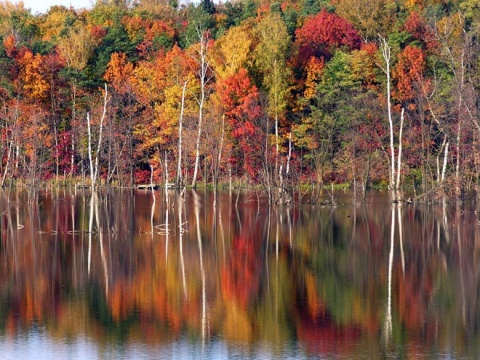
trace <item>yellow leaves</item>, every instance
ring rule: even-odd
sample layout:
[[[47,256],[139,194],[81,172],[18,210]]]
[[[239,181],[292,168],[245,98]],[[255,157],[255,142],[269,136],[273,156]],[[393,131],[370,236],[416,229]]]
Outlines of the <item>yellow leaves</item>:
[[[412,9],[416,7],[423,7],[423,1],[421,0],[406,0],[405,3],[405,7],[408,9]]]
[[[58,46],[59,53],[65,60],[68,67],[78,70],[83,70],[92,54],[99,41],[96,37],[92,36],[92,26],[83,26],[71,30],[67,37],[60,39]]]
[[[45,20],[39,23],[39,27],[42,34],[43,39],[48,41],[55,37],[58,37],[64,26],[67,16],[69,12],[67,11],[62,11],[61,12],[62,8],[57,8],[57,10],[52,12],[48,13]]]
[[[456,13],[452,15],[444,17],[436,23],[436,28],[439,34],[443,37],[450,37],[459,38],[462,33],[464,23],[463,18],[460,13]]]
[[[133,71],[133,76],[131,80],[134,92],[137,96],[138,100],[146,106],[150,106],[154,102],[158,101],[163,98],[162,95],[162,90],[163,86],[161,79],[157,76],[156,71],[155,64],[149,62],[143,61],[138,63],[137,67]]]
[[[362,46],[362,49],[353,51],[351,59],[352,73],[355,80],[360,80],[365,87],[372,89],[376,87],[376,72],[378,68],[377,61],[377,53],[378,49],[375,43],[367,43]]]
[[[216,54],[212,62],[215,69],[219,77],[224,79],[236,73],[241,67],[245,67],[249,58],[253,41],[252,40],[252,29],[247,24],[229,29],[226,34],[219,39],[215,44]]]
[[[451,15],[452,16],[447,16],[439,20],[436,24],[436,32],[440,38],[440,42],[446,47],[455,50],[459,46],[455,46],[462,41],[463,32],[464,28],[464,19],[461,13],[458,12]]]
[[[254,337],[251,320],[246,310],[233,301],[225,301],[225,315],[222,330],[222,334],[225,338],[236,342],[240,341],[243,342],[247,342],[251,341]]]
[[[132,80],[133,91],[138,100],[148,109],[151,121],[147,125],[150,135],[145,138],[147,148],[159,144],[167,144],[175,135],[177,130],[176,127],[179,118],[183,83],[188,80],[187,95],[185,101],[185,116],[190,112],[195,101],[193,95],[198,87],[198,83],[192,71],[193,66],[192,59],[188,56],[178,47],[174,45],[174,48],[166,54],[159,53],[153,62],[149,61],[143,61],[139,62],[133,71]]]
[[[291,71],[286,62],[286,57],[288,49],[291,44],[286,25],[279,14],[270,13],[261,20],[256,29],[259,39],[259,43],[255,50],[255,60],[256,64],[263,75],[263,83],[269,92],[269,104],[268,111],[271,116],[276,118],[283,115],[286,106],[289,89],[288,86],[291,75]]]
[[[5,36],[10,33],[12,33],[12,27],[11,18],[13,13],[25,13],[26,11],[23,1],[0,1],[0,35]]]
[[[180,101],[182,94],[182,86],[179,84],[175,84],[164,89],[165,93],[165,100],[163,104],[163,112],[167,117],[172,118],[177,118],[180,108]]]
[[[138,38],[140,33],[144,32],[145,26],[144,21],[141,17],[135,16],[137,17],[130,17],[126,18],[121,22],[125,25],[124,26],[130,40],[134,40]]]
[[[346,19],[366,38],[374,38],[380,33],[388,33],[392,27],[395,20],[396,13],[394,8],[390,6],[396,3],[386,0],[335,0],[333,3],[336,9],[336,14]]]

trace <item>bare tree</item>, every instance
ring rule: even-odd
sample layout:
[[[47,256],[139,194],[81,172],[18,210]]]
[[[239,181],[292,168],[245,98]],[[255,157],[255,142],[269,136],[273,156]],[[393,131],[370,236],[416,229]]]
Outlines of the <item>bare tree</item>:
[[[202,131],[202,127],[205,103],[207,96],[207,85],[212,78],[210,66],[208,58],[209,44],[209,32],[205,30],[200,26],[196,26],[196,31],[198,36],[199,42],[195,49],[196,54],[195,59],[199,64],[198,75],[200,83],[200,92],[199,97],[196,98],[199,106],[197,129],[197,136],[195,146],[195,161],[194,172],[192,182],[192,187],[195,188],[196,186],[200,157],[200,148]]]
[[[183,85],[182,89],[182,93],[181,106],[179,118],[178,135],[177,163],[176,187],[179,187],[182,182],[181,166],[182,160],[182,145],[183,137],[182,139],[183,125],[183,120],[185,104],[185,99],[186,91],[188,80],[186,80]]]
[[[387,79],[387,90],[386,88],[387,96],[387,110],[389,126],[390,142],[390,162],[389,187],[391,191],[392,201],[396,202],[401,200],[400,189],[401,158],[401,150],[404,115],[404,109],[402,109],[401,116],[399,139],[398,138],[399,146],[399,152],[397,162],[395,160],[394,132],[394,128],[392,111],[391,88],[391,71],[390,67],[391,59],[391,48],[387,41],[384,37],[379,36],[381,52],[384,62],[384,66],[380,65],[379,66],[385,74]]]
[[[94,192],[98,175],[99,161],[99,157],[102,144],[102,138],[103,126],[104,122],[107,112],[107,105],[111,98],[108,97],[108,88],[106,83],[104,89],[104,95],[103,110],[102,115],[100,120],[98,141],[97,148],[94,155],[92,153],[92,141],[91,126],[90,113],[87,113],[87,120],[88,142],[88,154],[90,167],[91,187],[92,193]]]

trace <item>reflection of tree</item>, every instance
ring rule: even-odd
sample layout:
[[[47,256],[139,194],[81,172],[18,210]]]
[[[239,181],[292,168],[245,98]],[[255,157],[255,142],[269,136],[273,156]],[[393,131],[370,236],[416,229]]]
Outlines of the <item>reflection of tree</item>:
[[[233,239],[231,250],[231,257],[229,263],[225,265],[221,272],[222,290],[225,301],[236,301],[240,307],[246,309],[256,298],[258,294],[261,276],[261,263],[260,250],[257,245],[261,244],[253,238],[246,236],[238,236]]]
[[[276,355],[289,343],[299,341],[311,352],[320,356],[338,354],[350,357],[361,347],[378,354],[385,350],[378,339],[384,327],[385,307],[390,294],[391,333],[389,349],[457,349],[458,354],[475,355],[467,352],[479,336],[477,251],[480,236],[474,212],[468,205],[438,207],[430,205],[405,206],[390,213],[390,204],[353,208],[263,207],[241,195],[238,207],[222,205],[229,196],[220,192],[217,207],[212,211],[210,194],[186,192],[180,201],[155,209],[154,223],[170,221],[168,249],[165,234],[148,234],[143,230],[152,228],[151,193],[105,193],[90,202],[90,197],[59,191],[53,196],[43,192],[31,206],[23,206],[26,195],[0,193],[0,330],[12,334],[39,324],[54,338],[88,335],[101,341],[138,341],[159,344],[187,334],[193,340],[208,342],[213,338],[245,344],[261,341]],[[396,221],[392,248],[391,220]]]

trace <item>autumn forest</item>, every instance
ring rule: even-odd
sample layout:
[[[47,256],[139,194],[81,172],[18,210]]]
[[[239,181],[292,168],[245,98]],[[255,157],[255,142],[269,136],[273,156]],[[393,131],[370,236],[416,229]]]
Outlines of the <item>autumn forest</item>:
[[[288,189],[301,183],[346,184],[363,189],[376,185],[398,189],[409,187],[423,193],[435,188],[453,194],[477,189],[480,172],[480,71],[480,1],[474,0],[287,0],[280,2],[264,0],[240,0],[218,4],[208,0],[186,5],[164,0],[98,0],[90,10],[76,10],[54,5],[46,14],[33,14],[20,3],[0,2],[0,186],[23,184],[34,187],[46,181],[87,183],[120,186],[165,182],[191,186],[227,184],[260,185],[270,193],[274,187]]]

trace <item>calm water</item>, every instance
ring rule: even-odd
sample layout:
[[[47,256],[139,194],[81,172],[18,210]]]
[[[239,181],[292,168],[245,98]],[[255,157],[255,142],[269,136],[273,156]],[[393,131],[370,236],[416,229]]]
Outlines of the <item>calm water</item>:
[[[348,195],[337,194],[337,207],[310,205],[306,195],[302,206],[269,207],[253,193],[241,193],[236,207],[236,194],[221,193],[214,208],[212,193],[186,191],[184,201],[178,201],[172,191],[167,203],[164,192],[155,192],[155,202],[150,192],[119,192],[92,197],[88,194],[60,191],[40,194],[37,202],[28,205],[28,199],[20,193],[0,193],[0,359],[148,359],[193,358],[204,359],[245,358],[266,359],[289,358],[480,358],[480,227],[474,201],[461,204],[391,206],[384,193],[370,194],[366,204],[356,206],[349,204]]]

